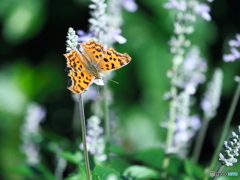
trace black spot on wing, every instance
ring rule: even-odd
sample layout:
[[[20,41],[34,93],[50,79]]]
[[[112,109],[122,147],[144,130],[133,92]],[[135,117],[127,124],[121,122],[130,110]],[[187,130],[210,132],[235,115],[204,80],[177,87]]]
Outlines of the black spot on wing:
[[[87,86],[89,83],[90,82],[83,81]]]
[[[112,62],[111,66],[112,64],[112,69],[116,68],[115,67],[115,66]]]
[[[106,62],[108,62],[108,59],[106,58],[102,59]],[[111,58],[110,57],[110,59],[111,59]]]

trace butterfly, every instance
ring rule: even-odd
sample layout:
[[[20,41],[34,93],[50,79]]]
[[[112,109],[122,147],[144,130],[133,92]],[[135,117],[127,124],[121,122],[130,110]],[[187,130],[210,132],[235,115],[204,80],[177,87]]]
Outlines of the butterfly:
[[[126,65],[131,61],[131,57],[126,53],[120,53],[114,50],[113,48],[109,47],[105,49],[103,44],[97,42],[92,39],[79,45],[82,47],[82,53],[75,49],[72,50],[68,53],[64,54],[67,60],[67,65],[68,75],[70,79],[68,86],[69,91],[70,89],[74,94],[79,94],[85,91],[93,82],[95,78],[100,79],[101,77],[99,73],[102,73],[118,69]]]

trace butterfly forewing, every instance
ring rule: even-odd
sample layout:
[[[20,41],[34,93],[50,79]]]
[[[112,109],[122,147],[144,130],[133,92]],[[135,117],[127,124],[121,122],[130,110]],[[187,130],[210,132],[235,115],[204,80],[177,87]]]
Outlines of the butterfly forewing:
[[[104,46],[101,44],[93,40],[90,40],[90,41],[83,43],[81,43],[81,47],[83,48],[83,53],[86,57],[91,63],[96,65],[103,57],[104,55]]]
[[[106,53],[103,58],[99,61],[98,66],[98,68],[100,72],[109,71],[113,70],[118,69],[126,65],[131,61],[131,57],[126,53],[122,54],[123,53],[119,53],[112,48],[108,47],[110,48],[107,48]]]
[[[75,71],[83,71],[87,69],[87,64],[85,59],[80,52],[76,49],[73,50],[68,53],[63,55],[67,58],[67,67],[71,68]]]

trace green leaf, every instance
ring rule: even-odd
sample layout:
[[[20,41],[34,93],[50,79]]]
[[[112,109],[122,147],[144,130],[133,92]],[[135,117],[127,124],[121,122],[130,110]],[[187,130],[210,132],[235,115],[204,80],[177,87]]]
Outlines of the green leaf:
[[[72,175],[70,177],[63,179],[66,180],[85,180],[87,179],[86,170],[84,166],[80,166],[79,168],[80,170],[81,171],[76,174]],[[92,171],[90,172],[91,174],[92,180],[100,180],[98,176]]]
[[[184,163],[184,168],[187,174],[188,175],[193,178],[202,179],[204,174],[202,173],[204,172],[203,168],[194,163],[192,160],[187,159]]]
[[[162,149],[158,148],[152,148],[148,149],[145,149],[138,152],[136,154],[134,157],[134,159],[141,161],[150,166],[157,168],[161,168],[162,166],[162,162],[164,157],[164,153]]]
[[[136,166],[131,166],[124,171],[123,174],[125,176],[132,178],[136,178],[140,180],[142,179],[146,180],[144,179],[159,179],[160,177],[160,176],[159,172],[153,169],[149,168],[145,166],[140,166],[134,165]]]
[[[128,167],[131,165],[129,161],[126,160],[128,159],[124,159],[120,157],[115,156],[117,157],[112,157],[110,161],[111,167],[120,172],[122,172]],[[112,152],[111,150],[110,152]]]
[[[29,177],[34,178],[36,176],[32,170],[32,168],[25,164],[21,165],[20,165],[13,168],[13,171],[20,174],[25,175],[23,176],[28,177],[31,178]]]
[[[193,177],[194,173],[194,166],[192,162],[188,160],[187,159],[184,163],[184,166],[186,173],[192,177]]]
[[[99,180],[106,180],[109,175],[115,175],[119,180],[119,177],[120,173],[113,169],[108,167],[101,166],[97,166],[94,168],[94,172],[99,178]]]
[[[182,160],[180,159],[176,156],[170,156],[169,159],[170,157],[170,162],[168,167],[167,170],[168,173],[174,175],[179,175],[180,168],[182,165]]]
[[[65,180],[86,180],[87,179],[86,174],[87,173],[83,174],[85,173],[78,173],[80,174],[76,174],[64,179]]]
[[[42,173],[41,177],[42,175],[43,179],[48,180],[55,180],[55,176],[49,171],[47,167],[46,168],[43,164],[39,164],[35,167]]]
[[[69,161],[70,162],[79,166],[82,166],[83,158],[83,156],[79,151],[74,154],[69,152],[65,152],[61,154],[61,157]]]

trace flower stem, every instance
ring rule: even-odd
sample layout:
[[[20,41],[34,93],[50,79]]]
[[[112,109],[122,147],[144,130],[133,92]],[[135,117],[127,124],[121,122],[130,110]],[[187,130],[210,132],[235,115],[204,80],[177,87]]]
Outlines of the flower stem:
[[[221,172],[224,167],[225,166],[221,164],[218,169],[216,173],[217,173]],[[218,176],[214,176],[212,180],[216,180]]]
[[[86,128],[85,121],[84,108],[83,103],[82,94],[79,94],[79,105],[80,115],[82,131],[83,144],[84,150],[84,156],[86,167],[87,180],[91,180],[90,168],[88,154],[87,148],[86,135]]]
[[[107,158],[107,162],[108,166],[110,164],[109,153],[110,137],[110,131],[109,114],[109,108],[107,100],[108,99],[107,96],[108,87],[107,84],[107,79],[105,79],[105,85],[103,87],[103,95],[104,111],[104,119],[105,133],[106,149]]]
[[[193,160],[196,164],[198,162],[199,158],[203,143],[206,133],[208,127],[209,121],[205,116],[203,119],[203,121],[202,126],[198,134],[195,145],[193,153]]]
[[[76,101],[74,107],[73,123],[73,130],[74,130],[73,134],[75,138],[77,137],[79,132],[80,132],[81,128],[81,123],[79,121],[80,116],[79,107],[79,102]]]
[[[235,91],[233,99],[231,103],[230,109],[229,110],[227,116],[223,125],[223,130],[221,134],[220,140],[218,142],[217,148],[216,148],[211,160],[211,162],[208,170],[205,175],[205,179],[207,179],[209,175],[209,172],[215,167],[217,160],[217,156],[218,154],[221,150],[223,143],[224,139],[226,139],[226,137],[230,124],[231,121],[236,108],[237,104],[240,94],[240,83],[238,83],[238,85]]]

